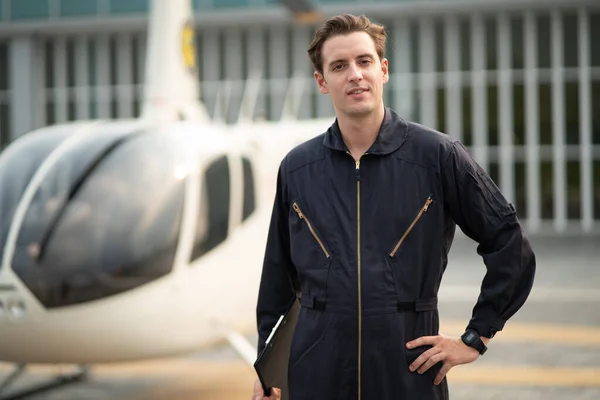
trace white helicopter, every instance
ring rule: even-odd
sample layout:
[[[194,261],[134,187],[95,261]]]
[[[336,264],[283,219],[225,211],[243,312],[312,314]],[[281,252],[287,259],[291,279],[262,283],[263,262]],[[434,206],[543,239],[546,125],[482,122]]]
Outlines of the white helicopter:
[[[38,129],[17,139],[0,154],[0,360],[16,364],[15,371],[0,384],[0,393],[32,363],[92,365],[186,354],[228,340],[250,363],[257,353],[239,334],[255,328],[255,306],[278,164],[285,153],[296,144],[325,131],[334,119],[264,123],[245,122],[230,126],[211,122],[199,100],[190,0],[153,0],[151,7],[143,113],[139,119],[110,121],[80,121]]]

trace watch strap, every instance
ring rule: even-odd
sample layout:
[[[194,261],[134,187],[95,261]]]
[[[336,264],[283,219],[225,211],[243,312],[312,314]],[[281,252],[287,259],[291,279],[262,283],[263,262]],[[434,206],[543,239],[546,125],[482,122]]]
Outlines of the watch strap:
[[[487,348],[481,339],[479,334],[473,330],[469,330],[461,336],[462,341],[467,345],[474,348],[482,355],[487,351]]]

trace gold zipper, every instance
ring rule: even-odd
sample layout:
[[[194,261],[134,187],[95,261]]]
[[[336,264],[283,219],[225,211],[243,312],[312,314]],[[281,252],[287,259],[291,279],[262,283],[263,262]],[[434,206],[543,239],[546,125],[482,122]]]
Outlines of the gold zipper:
[[[423,214],[423,213],[427,212],[429,207],[433,200],[432,199],[430,195],[416,217],[403,235],[398,242],[391,253],[390,252],[390,257],[393,257],[396,253],[402,243],[416,224]]]
[[[306,223],[310,231],[320,246],[326,257],[326,259],[330,257],[328,252],[325,247],[323,243],[319,238],[308,219],[298,206],[296,202],[293,202],[293,207],[300,219],[303,219]]]
[[[360,157],[356,162],[357,199],[357,254],[358,276],[358,400],[361,400],[361,369],[362,347],[362,307],[361,284],[361,243],[360,239],[361,235],[360,225]]]

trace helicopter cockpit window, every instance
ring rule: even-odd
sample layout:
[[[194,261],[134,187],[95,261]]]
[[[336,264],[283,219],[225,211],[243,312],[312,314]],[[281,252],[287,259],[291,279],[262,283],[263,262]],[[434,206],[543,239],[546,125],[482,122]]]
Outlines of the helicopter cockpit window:
[[[48,308],[65,306],[95,300],[129,290],[164,276],[171,271],[178,241],[184,195],[184,178],[177,172],[181,170],[177,143],[162,135],[141,134],[124,137],[113,135],[112,140],[94,144],[95,151],[88,151],[84,158],[78,151],[60,161],[37,191],[33,202],[29,208],[18,241],[13,264],[14,271],[43,304]],[[63,171],[72,171],[67,178],[61,178]]]
[[[210,251],[227,238],[228,234],[230,198],[230,172],[229,163],[227,157],[223,156],[214,161],[206,170],[201,185],[200,205],[196,229],[195,243],[191,259],[195,260]]]
[[[254,176],[252,166],[249,159],[248,160],[246,157],[242,158],[243,168],[244,190],[243,218],[245,221],[254,211],[256,206],[255,203],[255,187]]]
[[[17,206],[36,171],[47,157],[72,131],[55,130],[46,132],[42,135],[26,135],[3,150],[0,154],[0,262],[4,255],[4,249],[9,231]]]

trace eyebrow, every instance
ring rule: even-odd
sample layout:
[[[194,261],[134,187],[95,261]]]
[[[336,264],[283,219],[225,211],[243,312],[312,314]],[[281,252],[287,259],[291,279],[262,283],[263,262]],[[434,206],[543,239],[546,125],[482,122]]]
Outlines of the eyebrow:
[[[367,57],[372,59],[374,58],[372,54],[368,53],[364,53],[357,56],[356,59],[367,58]],[[347,59],[336,59],[338,60],[334,60],[329,63],[328,66],[330,66],[336,63],[343,62],[347,61],[345,60]]]

